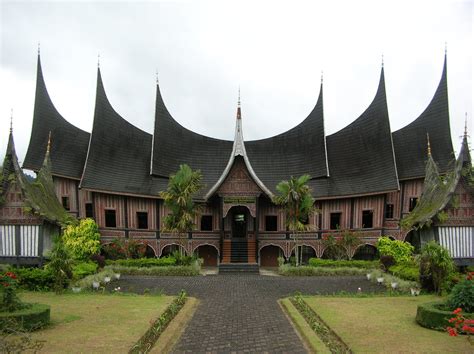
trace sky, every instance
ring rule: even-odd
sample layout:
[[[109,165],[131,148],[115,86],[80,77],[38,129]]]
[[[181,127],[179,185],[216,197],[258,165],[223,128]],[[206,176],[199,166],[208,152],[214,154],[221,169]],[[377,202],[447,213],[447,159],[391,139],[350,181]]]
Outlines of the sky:
[[[448,62],[448,86],[452,141],[455,151],[459,151],[467,113],[468,132],[473,135],[473,0],[405,1],[145,1],[138,2],[110,1],[16,1],[0,0],[0,154],[6,150],[12,108],[14,136],[19,161],[23,161],[30,137],[33,114],[38,43],[40,47],[43,73],[50,96],[56,108],[66,120],[86,131],[91,132],[95,100],[98,58],[106,91],[111,104],[122,117],[147,132],[153,133],[157,76],[165,103],[172,116],[183,126],[201,134],[228,140],[233,139],[238,91],[240,86],[244,136],[246,140],[262,139],[286,131],[304,120],[316,104],[323,75],[325,128],[327,135],[336,132],[356,119],[370,104],[376,92],[383,58],[391,131],[396,131],[416,119],[428,105],[439,83],[446,46]]]

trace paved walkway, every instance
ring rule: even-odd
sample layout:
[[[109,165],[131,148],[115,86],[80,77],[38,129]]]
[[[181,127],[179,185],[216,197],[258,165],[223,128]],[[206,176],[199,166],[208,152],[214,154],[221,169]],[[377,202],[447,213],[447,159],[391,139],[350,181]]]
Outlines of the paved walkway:
[[[243,353],[251,352],[286,353],[306,353],[305,348],[276,301],[297,291],[306,294],[330,294],[342,291],[357,292],[358,286],[365,292],[381,291],[381,288],[362,277],[277,277],[254,275],[215,275],[214,276],[178,277],[123,276],[119,283],[114,282],[114,286],[119,285],[123,291],[142,292],[146,289],[152,292],[162,292],[168,295],[174,295],[183,289],[190,295],[198,298],[202,301],[174,350],[178,353],[203,353],[207,352],[218,353],[236,352]]]

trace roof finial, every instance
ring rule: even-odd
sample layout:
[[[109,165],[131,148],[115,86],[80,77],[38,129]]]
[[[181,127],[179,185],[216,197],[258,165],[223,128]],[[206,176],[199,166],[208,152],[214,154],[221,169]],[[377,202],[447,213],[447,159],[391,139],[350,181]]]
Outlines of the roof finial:
[[[156,85],[160,84],[159,83],[158,75],[158,71],[156,68],[156,74],[155,72],[156,76]]]
[[[48,141],[47,146],[47,151],[46,151],[48,155],[50,153],[51,141],[51,131],[49,131]]]
[[[12,126],[13,118],[13,108],[11,108],[11,112],[10,123],[10,133],[12,133],[13,127],[12,129],[13,125]]]
[[[240,90],[240,86],[239,84],[238,93],[238,105],[239,109],[241,106],[241,100],[240,96],[241,98]]]
[[[429,136],[429,133],[427,133],[427,150],[428,156],[431,156],[431,148]]]
[[[321,84],[323,84],[323,70],[321,70]]]
[[[382,58],[381,64],[383,69],[384,67],[384,54],[382,53],[381,60]]]
[[[467,124],[468,120],[467,116],[467,112],[465,112],[465,125],[464,134],[464,138],[467,138],[468,136],[468,129]]]
[[[40,43],[39,41],[37,46],[38,56],[40,55]]]
[[[98,53],[97,59],[98,57],[97,64],[98,68],[100,68],[100,53]]]
[[[445,55],[447,55],[447,41],[445,41]]]

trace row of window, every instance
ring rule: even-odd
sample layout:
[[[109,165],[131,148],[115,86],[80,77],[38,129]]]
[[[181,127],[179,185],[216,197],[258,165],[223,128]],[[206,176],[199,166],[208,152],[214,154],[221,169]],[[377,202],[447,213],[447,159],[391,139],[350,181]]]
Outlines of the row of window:
[[[265,215],[265,231],[278,231],[277,215]],[[373,210],[364,210],[362,213],[362,228],[373,228]],[[137,228],[139,229],[148,229],[148,212],[136,212]],[[116,227],[116,210],[107,209],[105,212],[105,227]],[[201,215],[201,231],[213,231],[213,219],[212,215]],[[335,230],[339,228],[341,224],[342,212],[334,212],[330,214],[330,229]],[[394,204],[386,204],[385,213],[385,218],[392,219],[394,214]],[[86,203],[85,205],[86,217],[93,217],[93,212],[92,203]],[[413,210],[417,202],[417,198],[410,198],[409,203],[409,211]],[[69,209],[69,198],[63,196],[63,205],[67,211]]]

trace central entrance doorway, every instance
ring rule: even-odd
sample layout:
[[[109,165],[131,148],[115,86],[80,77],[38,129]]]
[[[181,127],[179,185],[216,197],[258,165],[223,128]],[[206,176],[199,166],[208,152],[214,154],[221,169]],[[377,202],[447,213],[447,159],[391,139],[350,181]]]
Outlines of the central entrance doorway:
[[[232,238],[241,239],[242,239],[246,238],[247,234],[247,222],[248,218],[247,213],[247,209],[244,207],[234,207],[232,210]]]

